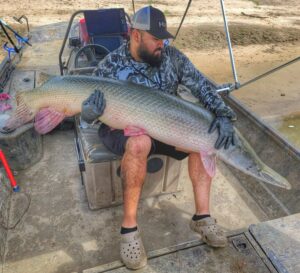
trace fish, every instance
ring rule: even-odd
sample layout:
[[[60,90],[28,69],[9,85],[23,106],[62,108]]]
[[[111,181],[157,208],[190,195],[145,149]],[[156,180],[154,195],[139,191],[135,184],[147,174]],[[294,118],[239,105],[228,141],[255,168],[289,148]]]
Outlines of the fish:
[[[153,138],[182,150],[199,153],[206,171],[212,178],[216,172],[216,158],[220,158],[221,160],[260,181],[286,189],[291,189],[291,185],[285,178],[262,162],[251,146],[235,128],[237,139],[236,144],[226,149],[215,150],[214,146],[218,136],[218,132],[208,133],[209,127],[214,118],[213,114],[202,106],[185,100],[179,97],[146,87],[132,83],[110,79],[91,76],[61,76],[45,77],[40,86],[30,91],[16,93],[16,107],[13,113],[0,130],[4,132],[9,132],[29,122],[34,121],[34,128],[41,134],[46,134],[56,127],[65,117],[70,117],[80,113],[83,101],[96,90],[103,92],[106,103],[105,111],[98,119],[112,128],[124,130],[125,135],[132,136],[146,134]]]

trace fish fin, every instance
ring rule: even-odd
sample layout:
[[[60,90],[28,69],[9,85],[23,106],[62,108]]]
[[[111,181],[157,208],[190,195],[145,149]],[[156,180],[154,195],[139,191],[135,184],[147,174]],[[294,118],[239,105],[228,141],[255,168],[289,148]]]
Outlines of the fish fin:
[[[55,128],[65,117],[65,114],[62,113],[55,110],[51,108],[43,108],[37,113],[35,117],[35,121],[34,125],[37,132],[41,134],[45,134],[49,132]]]
[[[134,126],[127,126],[124,130],[124,135],[127,136],[135,136],[146,135],[147,133],[144,129]]]
[[[12,107],[10,104],[6,103],[1,103],[0,106],[0,112],[5,112],[7,110],[11,109]]]
[[[200,157],[204,167],[207,173],[211,178],[215,176],[216,172],[216,155],[214,154],[210,154],[206,152],[200,152]]]
[[[52,75],[42,72],[39,72],[37,75],[35,83],[36,87],[39,87],[54,77],[56,76]]]

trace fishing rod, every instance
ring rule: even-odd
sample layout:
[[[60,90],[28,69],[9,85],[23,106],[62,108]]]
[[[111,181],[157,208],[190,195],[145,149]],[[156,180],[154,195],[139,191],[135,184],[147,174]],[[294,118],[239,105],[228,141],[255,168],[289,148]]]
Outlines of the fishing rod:
[[[27,38],[22,37],[19,33],[9,26],[6,22],[1,19],[0,18],[0,22],[2,29],[5,29],[6,28],[12,32],[23,42],[29,45],[30,46],[32,46],[29,42]],[[7,34],[6,30],[5,33]]]
[[[9,26],[4,20],[0,19],[0,25],[4,33],[9,41],[12,45],[16,53],[18,53],[20,52],[20,48],[17,47],[8,33],[6,29],[10,30],[21,42],[25,43],[30,46],[33,46],[29,43],[28,38],[26,38],[22,37],[19,33]]]
[[[179,26],[176,33],[174,37],[174,41],[176,39],[179,32],[186,16],[192,2],[192,0],[188,0],[190,1],[188,3],[185,11]]]
[[[29,35],[30,30],[29,27],[28,18],[24,15],[23,15],[18,18],[14,16],[13,19],[20,23],[20,24],[24,23],[21,21],[24,19],[26,21],[27,29],[28,37]]]

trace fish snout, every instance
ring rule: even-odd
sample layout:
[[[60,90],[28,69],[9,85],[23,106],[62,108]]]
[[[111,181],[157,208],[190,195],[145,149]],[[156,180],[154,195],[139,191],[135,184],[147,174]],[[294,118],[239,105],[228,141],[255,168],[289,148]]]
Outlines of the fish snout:
[[[24,117],[26,116],[20,117],[20,115],[13,115],[1,123],[0,124],[0,132],[4,134],[8,134],[13,132],[14,131],[18,128],[27,123],[28,121],[28,119]]]
[[[12,132],[16,129],[9,126],[7,126],[11,118],[10,116],[6,114],[2,114],[1,116],[0,114],[0,133],[7,134]]]
[[[13,128],[10,128],[5,126],[0,128],[0,133],[4,134],[8,134],[13,132],[17,129]]]
[[[289,190],[292,188],[291,184],[287,181],[287,179],[283,177],[269,168],[265,166],[261,172],[262,173],[260,173],[264,181],[275,186],[283,188],[287,190]]]

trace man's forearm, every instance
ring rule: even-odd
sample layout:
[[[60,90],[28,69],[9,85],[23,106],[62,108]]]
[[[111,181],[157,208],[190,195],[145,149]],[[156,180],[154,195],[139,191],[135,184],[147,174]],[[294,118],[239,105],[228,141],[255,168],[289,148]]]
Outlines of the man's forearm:
[[[228,106],[227,106],[222,98],[215,90],[215,88],[212,83],[210,83],[207,79],[206,82],[202,84],[201,89],[197,92],[193,92],[194,94],[206,108],[212,112],[217,116],[227,117],[231,120],[236,120],[236,115],[232,109]]]

